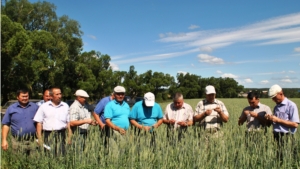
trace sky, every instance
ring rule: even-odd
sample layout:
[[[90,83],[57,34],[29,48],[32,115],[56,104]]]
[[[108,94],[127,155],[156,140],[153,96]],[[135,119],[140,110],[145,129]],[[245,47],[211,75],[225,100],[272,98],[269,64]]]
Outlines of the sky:
[[[47,0],[57,6],[56,12],[58,16],[66,15],[79,22],[84,33],[82,37],[84,45],[82,51],[98,51],[111,57],[111,66],[113,70],[128,71],[132,64],[139,75],[147,71],[168,73],[176,78],[177,73],[187,73],[199,75],[203,78],[212,77],[227,77],[234,78],[238,83],[246,88],[268,88],[276,83],[285,88],[300,88],[300,0],[275,1],[267,0],[250,0],[246,1],[236,0],[129,0]],[[30,0],[31,3],[37,0]]]

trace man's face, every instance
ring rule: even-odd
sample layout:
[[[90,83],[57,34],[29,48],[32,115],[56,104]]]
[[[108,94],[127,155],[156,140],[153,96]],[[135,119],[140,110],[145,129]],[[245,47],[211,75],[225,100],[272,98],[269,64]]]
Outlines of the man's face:
[[[53,89],[52,103],[53,101],[55,104],[59,104],[61,101],[62,93],[61,95],[61,90],[59,89]]]
[[[254,97],[253,99],[248,99],[248,104],[249,102],[250,107],[255,108],[258,106],[259,101],[260,100]]]
[[[21,105],[25,105],[28,104],[29,100],[29,93],[28,92],[26,93],[20,93],[18,97],[17,95],[17,99]]]
[[[43,99],[45,102],[46,102],[52,99],[51,98],[51,97],[49,93],[49,90],[47,90],[44,92]]]
[[[180,109],[182,106],[184,102],[183,103],[183,99],[177,99],[179,100],[175,100],[173,101],[174,105],[174,106],[176,109]]]
[[[214,93],[210,94],[206,94],[206,100],[211,103],[213,103],[215,99],[215,95],[217,94],[212,94]]]
[[[284,93],[280,92],[278,93],[277,93],[275,97],[272,98],[272,99],[276,104],[280,104],[283,100],[284,99],[283,94]]]
[[[85,97],[77,96],[76,98],[78,102],[82,105],[84,105],[86,102],[87,98]]]
[[[119,102],[122,102],[124,99],[125,93],[114,93],[115,100]]]

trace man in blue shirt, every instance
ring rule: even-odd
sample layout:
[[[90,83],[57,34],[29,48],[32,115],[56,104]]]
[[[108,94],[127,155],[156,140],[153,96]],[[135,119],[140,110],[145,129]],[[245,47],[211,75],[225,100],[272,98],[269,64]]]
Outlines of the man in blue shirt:
[[[163,120],[163,115],[162,110],[159,104],[155,103],[155,97],[153,93],[149,92],[144,95],[144,100],[136,103],[135,104],[132,109],[129,116],[130,122],[133,125],[138,129],[137,133],[139,136],[142,130],[149,132],[149,130],[152,134],[150,145],[156,144],[155,143],[155,134],[153,130],[157,128],[162,124]]]
[[[104,139],[104,145],[107,145],[107,138],[104,136],[109,136],[109,128],[106,124],[106,122],[104,116],[104,111],[105,107],[107,104],[108,103],[115,98],[113,92],[111,95],[103,98],[99,101],[94,110],[93,115],[94,118],[97,122],[99,126],[100,130],[100,134]]]
[[[265,118],[273,123],[273,132],[274,138],[277,142],[278,144],[279,152],[277,155],[282,161],[283,157],[283,153],[282,153],[286,148],[285,149],[286,144],[291,143],[295,157],[297,156],[297,152],[296,151],[297,149],[294,135],[297,130],[298,125],[300,121],[299,120],[299,115],[297,105],[293,102],[284,96],[282,89],[279,85],[275,84],[269,90],[269,97],[277,104],[274,108],[274,115],[267,114],[266,113]],[[287,140],[291,139],[292,141],[290,142]]]
[[[126,135],[126,131],[129,127],[129,121],[128,117],[130,112],[130,108],[128,104],[124,101],[125,92],[125,88],[121,86],[118,86],[114,88],[114,95],[115,99],[110,102],[105,106],[104,115],[105,120],[107,125],[114,131],[114,133],[118,132],[119,133],[122,135]]]
[[[17,151],[25,151],[26,155],[30,155],[30,151],[35,151],[37,147],[35,142],[36,130],[36,123],[32,120],[37,111],[38,107],[35,103],[29,102],[29,93],[27,89],[21,89],[17,91],[17,100],[19,101],[9,106],[3,118],[2,123],[3,127],[2,128],[2,148],[4,151],[8,150],[9,146],[7,139],[10,128],[11,128],[12,138],[12,148]]]
[[[51,100],[51,95],[50,97],[49,89],[45,89],[43,93],[43,100],[41,100],[35,104],[39,105],[37,106],[40,106],[44,103]]]

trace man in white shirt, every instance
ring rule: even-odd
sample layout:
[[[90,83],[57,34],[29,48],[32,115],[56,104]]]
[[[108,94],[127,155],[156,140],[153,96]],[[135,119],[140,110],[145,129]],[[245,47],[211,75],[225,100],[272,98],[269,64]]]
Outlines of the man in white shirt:
[[[39,144],[43,145],[44,141],[46,145],[50,146],[50,149],[53,149],[56,155],[61,154],[65,155],[66,130],[68,130],[68,143],[70,143],[72,133],[69,122],[70,120],[68,111],[70,107],[66,103],[61,101],[62,96],[60,88],[54,87],[49,90],[50,94],[52,98],[51,100],[41,105],[38,110],[33,120],[37,122],[37,135]],[[42,130],[43,132],[43,138],[42,135]]]

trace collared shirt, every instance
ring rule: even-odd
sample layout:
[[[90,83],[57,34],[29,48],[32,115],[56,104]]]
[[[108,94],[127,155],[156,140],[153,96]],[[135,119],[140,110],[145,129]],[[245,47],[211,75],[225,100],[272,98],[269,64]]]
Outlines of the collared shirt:
[[[212,110],[212,113],[208,116],[205,117],[200,123],[200,125],[204,126],[206,129],[213,128],[220,128],[220,124],[222,124],[222,120],[219,115],[218,112],[214,111],[215,108],[220,107],[221,111],[227,116],[229,117],[229,114],[223,102],[217,99],[215,99],[213,103],[209,103],[205,98],[205,100],[201,100],[197,105],[196,107],[194,116],[204,113],[207,110]]]
[[[297,105],[293,102],[287,98],[284,98],[284,99],[281,103],[276,105],[274,108],[274,115],[279,118],[285,120],[293,122],[299,123],[299,117]],[[297,130],[297,128],[289,127],[286,126],[279,123],[277,123],[273,122],[273,130],[276,132],[286,133],[291,132],[293,135]]]
[[[261,117],[264,118],[265,114],[269,114],[272,115],[272,112],[269,106],[259,103],[258,102],[258,106],[255,108],[250,107],[252,106],[248,106],[245,108],[243,110],[240,117],[241,118],[247,116],[244,113],[245,110],[252,111],[256,113]],[[248,131],[253,130],[253,129],[258,130],[262,127],[264,127],[257,118],[252,117],[248,115],[246,118],[247,118],[247,127]]]
[[[105,119],[111,119],[111,122],[115,125],[119,127],[127,130],[129,127],[129,121],[128,116],[129,118],[130,108],[129,106],[124,100],[121,104],[115,100],[110,101],[105,107],[104,114]]]
[[[171,128],[171,127],[175,129],[181,126],[176,123],[178,122],[187,122],[193,120],[193,117],[194,113],[192,108],[189,104],[185,103],[183,103],[182,107],[180,109],[176,109],[174,106],[174,103],[171,103],[166,106],[165,113],[163,119],[165,119],[169,120],[174,119],[176,121],[174,125],[168,125],[169,128]]]
[[[70,121],[69,114],[68,109],[69,111],[69,106],[64,102],[60,102],[60,104],[56,106],[51,102],[53,101],[48,101],[40,106],[33,120],[35,121],[43,124],[43,130],[50,131],[54,130],[58,130],[65,129]]]
[[[140,101],[136,103],[135,104],[132,109],[129,116],[129,119],[133,119],[137,121],[140,124],[144,126],[153,126],[158,120],[163,118],[163,115],[162,110],[159,104],[155,103],[153,107],[148,107],[143,104],[144,101]]]
[[[72,105],[71,105],[69,109],[70,121],[79,120],[87,119],[91,118],[91,113],[90,113],[85,105],[81,105],[81,103],[80,103],[76,100],[75,100]],[[84,129],[88,129],[89,125],[90,124],[83,124],[77,127],[80,127],[78,128]]]
[[[109,96],[106,97],[101,99],[96,106],[94,110],[94,112],[100,116],[101,121],[102,121],[105,125],[106,123],[104,116],[104,109],[107,103],[111,101],[111,97]]]
[[[12,135],[18,137],[22,137],[26,135],[34,136],[36,133],[36,128],[34,120],[33,122],[33,117],[34,117],[38,109],[38,107],[35,103],[31,102],[28,103],[26,107],[22,107],[19,103],[20,102],[17,102],[8,107],[2,121],[3,126],[4,125],[11,126],[11,131]]]
[[[40,100],[40,101],[36,103],[39,107],[40,106],[44,103],[46,102],[44,100]]]

